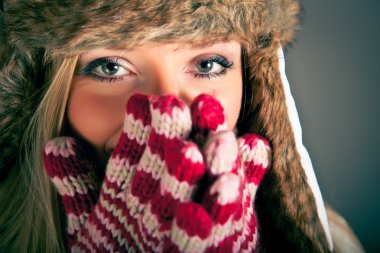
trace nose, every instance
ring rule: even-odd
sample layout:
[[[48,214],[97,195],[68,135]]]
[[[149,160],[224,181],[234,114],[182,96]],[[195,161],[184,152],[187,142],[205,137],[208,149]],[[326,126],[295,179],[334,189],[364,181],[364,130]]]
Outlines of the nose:
[[[161,68],[155,72],[150,84],[151,88],[151,94],[162,95],[174,95],[180,99],[188,105],[191,103],[193,96],[190,88],[186,86],[185,82],[181,80],[181,76],[169,66],[165,68]]]
[[[157,72],[154,79],[152,83],[152,93],[159,95],[172,95],[179,96],[180,90],[180,86],[178,78],[174,74],[170,75],[169,73]]]

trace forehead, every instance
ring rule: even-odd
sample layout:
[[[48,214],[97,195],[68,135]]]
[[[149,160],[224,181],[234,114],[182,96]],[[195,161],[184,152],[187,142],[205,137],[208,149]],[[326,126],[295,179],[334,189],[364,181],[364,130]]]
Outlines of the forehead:
[[[199,49],[225,46],[229,46],[235,43],[240,45],[241,43],[238,37],[231,35],[225,36],[220,34],[212,37],[204,36],[198,36],[194,35],[194,37],[190,34],[168,38],[154,37],[156,38],[150,37],[148,33],[143,33],[139,35],[140,39],[131,38],[121,39],[114,38],[113,40],[108,43],[102,40],[98,41],[94,41],[86,44],[86,49],[103,48],[110,48],[118,50],[132,50],[139,47],[157,47],[165,45],[170,46],[174,45],[176,47],[175,51],[186,50],[195,50]]]
[[[159,57],[163,57],[170,54],[177,55],[181,57],[190,56],[196,54],[213,53],[230,55],[234,55],[242,53],[241,44],[237,41],[223,41],[225,40],[212,43],[200,44],[195,45],[191,43],[167,43],[163,42],[149,43],[145,45],[138,45],[131,47],[122,43],[119,47],[109,48],[97,48],[84,51],[79,54],[79,59],[83,61],[94,59],[99,57],[112,56],[129,56],[142,54],[147,55],[162,55]]]
[[[158,42],[143,44],[140,43],[132,46],[127,43],[122,42],[118,45],[114,47],[102,48],[96,48],[95,50],[109,51],[110,52],[118,50],[119,51],[127,51],[146,50],[155,49],[169,51],[176,53],[180,53],[184,51],[191,51],[212,50],[216,50],[216,49],[220,50],[225,49],[225,50],[238,49],[240,50],[241,46],[240,42],[233,40],[222,40],[218,41],[211,42],[199,43],[195,44],[190,42],[183,42],[179,43],[175,42]],[[86,52],[93,51],[94,50],[89,50]]]

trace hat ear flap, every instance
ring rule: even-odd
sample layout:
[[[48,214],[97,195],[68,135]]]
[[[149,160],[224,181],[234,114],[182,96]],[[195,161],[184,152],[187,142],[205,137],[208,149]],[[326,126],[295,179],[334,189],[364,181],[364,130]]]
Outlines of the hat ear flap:
[[[326,212],[320,191],[307,150],[302,143],[302,134],[298,116],[294,102],[285,73],[284,56],[280,45],[272,42],[268,47],[258,51],[248,59],[249,63],[251,76],[248,82],[252,85],[252,111],[250,117],[255,121],[251,123],[251,131],[263,135],[271,142],[273,153],[272,168],[266,175],[260,186],[256,200],[256,207],[260,224],[260,230],[261,244],[266,252],[313,252],[327,252],[333,250],[332,240],[328,225]]]
[[[0,184],[6,177],[8,172],[15,164],[20,152],[20,145],[26,129],[32,115],[40,98],[39,91],[44,81],[44,76],[40,74],[43,73],[41,64],[43,57],[42,51],[35,51],[23,50],[5,42],[2,45],[0,37],[0,139],[2,143],[0,157]]]

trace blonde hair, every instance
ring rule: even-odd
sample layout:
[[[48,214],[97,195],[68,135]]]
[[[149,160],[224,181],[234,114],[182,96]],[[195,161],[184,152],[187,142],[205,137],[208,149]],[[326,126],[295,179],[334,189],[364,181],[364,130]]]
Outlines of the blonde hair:
[[[8,176],[0,185],[0,229],[0,251],[5,250],[9,252],[65,252],[62,228],[62,210],[57,200],[57,194],[43,168],[42,154],[44,145],[49,139],[60,135],[64,121],[66,106],[70,91],[71,82],[74,74],[78,56],[75,55],[67,58],[52,61],[51,71],[47,71],[47,75],[52,77],[51,82],[47,84],[47,89],[27,128],[20,146],[18,163],[12,168]]]

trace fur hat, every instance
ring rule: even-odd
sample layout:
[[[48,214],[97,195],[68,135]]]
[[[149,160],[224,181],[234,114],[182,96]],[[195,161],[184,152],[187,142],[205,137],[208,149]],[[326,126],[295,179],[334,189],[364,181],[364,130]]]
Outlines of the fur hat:
[[[327,252],[333,249],[325,208],[308,153],[302,143],[302,135],[297,112],[285,74],[282,48],[292,41],[298,26],[300,8],[297,0],[134,0],[128,1],[116,0],[112,1],[98,0],[9,0],[1,1],[0,32],[0,139],[2,151],[0,155],[0,174],[4,174],[17,161],[18,147],[24,131],[45,89],[46,60],[63,57],[96,47],[119,47],[121,40],[130,47],[152,42],[189,42],[197,44],[212,43],[216,41],[234,39],[241,43],[246,56],[245,62],[248,82],[249,97],[243,106],[250,108],[243,116],[243,120],[239,124],[269,139],[273,149],[273,166],[260,187],[257,196],[257,210],[260,227],[260,240],[262,251],[273,252]]]

